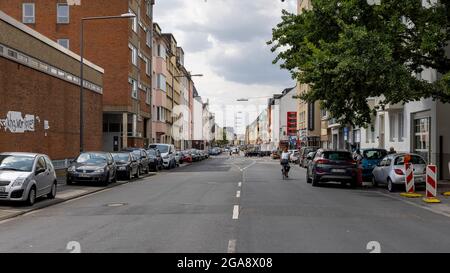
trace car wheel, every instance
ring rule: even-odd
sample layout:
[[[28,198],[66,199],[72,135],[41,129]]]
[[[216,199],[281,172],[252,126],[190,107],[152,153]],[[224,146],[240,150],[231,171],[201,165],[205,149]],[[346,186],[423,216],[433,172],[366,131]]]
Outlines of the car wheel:
[[[373,175],[372,180],[372,186],[374,187],[378,187],[378,183]]]
[[[387,187],[388,187],[388,191],[391,192],[395,192],[396,189],[395,185],[390,178],[388,178]]]
[[[57,183],[56,181],[52,184],[51,191],[48,193],[47,198],[50,199],[54,199],[56,196],[57,187]]]
[[[28,197],[26,201],[26,205],[31,206],[33,206],[35,202],[36,198],[36,190],[35,186],[32,186],[29,192]]]
[[[102,186],[107,186],[109,184],[110,178],[110,174],[108,173],[107,177],[105,179],[102,184],[104,185]]]
[[[139,166],[135,175],[135,178],[138,179],[140,178],[141,171]]]
[[[316,177],[313,175],[312,178],[311,182],[313,187],[318,187],[319,185],[319,183]]]

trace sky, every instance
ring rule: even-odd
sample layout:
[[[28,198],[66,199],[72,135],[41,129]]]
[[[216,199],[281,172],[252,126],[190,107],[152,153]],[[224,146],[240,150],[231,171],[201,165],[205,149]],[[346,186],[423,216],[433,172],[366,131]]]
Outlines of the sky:
[[[255,119],[260,111],[267,105],[267,99],[274,94],[280,93],[284,88],[296,86],[288,71],[279,69],[279,65],[271,64],[276,55],[270,51],[270,47],[265,43],[271,39],[272,30],[281,20],[281,10],[286,9],[291,12],[295,12],[297,0],[287,0],[283,2],[279,0],[156,0],[154,10],[154,21],[159,24],[164,33],[173,33],[179,46],[183,47],[185,54],[185,67],[193,74],[203,74],[203,77],[194,78],[196,88],[205,102],[209,98],[211,112],[215,113],[217,123],[221,126],[239,127],[238,133],[243,133],[244,126]],[[240,98],[252,98],[247,102],[236,102]],[[242,118],[235,120],[235,114]]]

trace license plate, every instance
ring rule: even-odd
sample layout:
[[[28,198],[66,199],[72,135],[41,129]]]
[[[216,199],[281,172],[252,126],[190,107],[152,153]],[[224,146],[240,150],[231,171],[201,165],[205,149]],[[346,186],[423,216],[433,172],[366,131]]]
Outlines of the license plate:
[[[347,171],[344,169],[332,169],[331,171],[334,173],[344,173]]]
[[[6,192],[6,188],[4,187],[0,187],[0,192],[3,192],[1,193]]]
[[[86,174],[81,173],[83,174],[79,174],[79,177],[88,177],[88,175]]]

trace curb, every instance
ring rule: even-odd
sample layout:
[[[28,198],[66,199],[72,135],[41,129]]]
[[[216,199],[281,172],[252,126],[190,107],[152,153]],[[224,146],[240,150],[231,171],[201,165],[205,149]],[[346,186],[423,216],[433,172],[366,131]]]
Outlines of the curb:
[[[0,222],[6,220],[20,216],[25,214],[45,208],[58,204],[74,199],[78,198],[95,193],[119,186],[129,183],[131,182],[129,181],[125,181],[127,182],[118,182],[108,185],[107,187],[95,189],[95,190],[87,192],[77,195],[73,196],[63,199],[54,199],[51,201],[45,204],[39,205],[35,206],[27,210],[11,214],[6,216],[0,217]]]

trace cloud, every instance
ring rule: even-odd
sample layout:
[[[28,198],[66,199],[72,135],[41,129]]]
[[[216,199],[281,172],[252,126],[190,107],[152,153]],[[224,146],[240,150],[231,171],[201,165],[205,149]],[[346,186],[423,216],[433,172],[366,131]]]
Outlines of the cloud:
[[[275,55],[270,52],[270,47],[265,44],[271,37],[272,28],[281,20],[281,10],[285,8],[294,13],[297,1],[261,0],[156,0],[154,13],[155,19],[165,33],[173,33],[178,42],[185,52],[185,64],[188,70],[194,73],[203,73],[204,77],[195,79],[196,86],[201,96],[209,98],[215,109],[232,105],[236,105],[236,99],[240,97],[252,97],[269,96],[295,84],[286,70],[280,70],[279,66],[271,64]],[[257,106],[266,104],[267,99],[256,99],[244,104],[244,109],[253,104]],[[219,123],[232,123],[233,114],[227,113]]]

